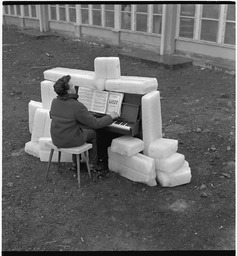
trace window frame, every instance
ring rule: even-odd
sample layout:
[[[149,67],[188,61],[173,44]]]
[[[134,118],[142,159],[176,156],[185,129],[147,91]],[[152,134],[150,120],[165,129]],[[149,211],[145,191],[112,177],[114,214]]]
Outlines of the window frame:
[[[235,47],[236,46],[232,44],[228,44],[224,43],[226,23],[232,23],[236,24],[235,20],[231,21],[227,20],[226,21],[228,4],[219,4],[220,7],[218,20],[217,19],[202,17],[203,8],[203,4],[195,4],[194,28],[193,34],[193,38],[183,37],[179,36],[180,32],[180,18],[183,17],[188,17],[186,16],[181,15],[181,4],[179,4],[177,8],[176,38],[179,39],[193,41],[197,41],[202,42],[219,45],[223,45],[231,47]],[[201,39],[201,31],[202,21],[204,20],[210,20],[217,21],[218,23],[217,34],[216,41],[210,41]]]

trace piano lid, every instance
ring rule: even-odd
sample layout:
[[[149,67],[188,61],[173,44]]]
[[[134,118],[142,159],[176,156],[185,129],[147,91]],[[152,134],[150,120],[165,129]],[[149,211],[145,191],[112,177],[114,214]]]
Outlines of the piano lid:
[[[122,106],[121,112],[121,116],[120,117],[125,120],[131,122],[136,122],[138,117],[139,107],[138,105],[131,104],[127,103],[123,103]]]

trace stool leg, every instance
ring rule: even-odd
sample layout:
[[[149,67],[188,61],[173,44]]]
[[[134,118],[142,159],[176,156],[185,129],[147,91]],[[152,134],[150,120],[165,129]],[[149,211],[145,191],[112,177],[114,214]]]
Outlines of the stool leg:
[[[49,170],[50,168],[51,163],[53,154],[54,153],[54,149],[51,149],[49,158],[47,170],[46,174],[46,178],[47,180]]]
[[[80,189],[80,163],[79,154],[76,155],[77,165],[77,169],[78,181],[78,185]]]
[[[59,172],[60,165],[61,155],[61,151],[58,151],[58,170]]]
[[[89,163],[89,154],[87,150],[85,153],[86,159],[87,171],[88,169],[89,176],[91,179],[91,175]]]

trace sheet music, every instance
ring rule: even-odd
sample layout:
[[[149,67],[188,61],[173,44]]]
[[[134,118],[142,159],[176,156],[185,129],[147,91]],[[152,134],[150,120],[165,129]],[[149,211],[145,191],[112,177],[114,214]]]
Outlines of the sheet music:
[[[122,93],[113,92],[109,92],[109,96],[108,100],[107,109],[106,113],[110,113],[114,111],[115,112],[120,116],[121,112],[121,107],[123,99],[124,94]]]
[[[91,111],[104,114],[106,110],[107,106],[108,96],[108,92],[104,91],[95,90],[83,87],[79,87],[79,88],[78,92],[79,96],[78,100],[86,106],[89,111]]]
[[[100,91],[96,90],[95,92],[94,90],[94,95],[92,107],[91,111],[99,113],[105,113],[107,106],[108,96],[108,92],[104,91]]]
[[[94,91],[88,88],[84,87],[79,87],[78,93],[79,97],[78,100],[86,106],[89,111],[91,111],[92,107],[92,106]]]

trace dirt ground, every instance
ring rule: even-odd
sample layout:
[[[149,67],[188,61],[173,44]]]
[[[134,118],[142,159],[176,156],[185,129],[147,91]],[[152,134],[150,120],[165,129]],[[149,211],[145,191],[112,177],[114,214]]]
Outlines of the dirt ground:
[[[45,182],[46,163],[24,152],[24,147],[31,137],[28,126],[28,104],[30,100],[41,101],[40,90],[40,83],[43,79],[43,71],[56,67],[62,67],[89,70],[94,70],[94,58],[100,56],[118,56],[118,48],[60,37],[33,38],[17,32],[17,27],[3,27],[3,68],[2,101],[3,105],[2,178],[2,251],[121,251],[134,250],[138,251],[163,250],[235,250],[235,77],[219,72],[193,67],[172,71],[136,60],[127,58],[120,58],[122,75],[156,77],[159,84],[158,88],[161,94],[162,121],[164,137],[179,140],[178,152],[184,154],[191,167],[192,179],[190,184],[169,188],[159,186],[151,187],[144,184],[133,182],[109,171],[107,176],[91,181],[86,173],[82,173],[81,179],[82,187],[78,189],[75,173],[67,170],[68,164],[64,164],[58,173],[56,163],[52,164],[50,181]]]

